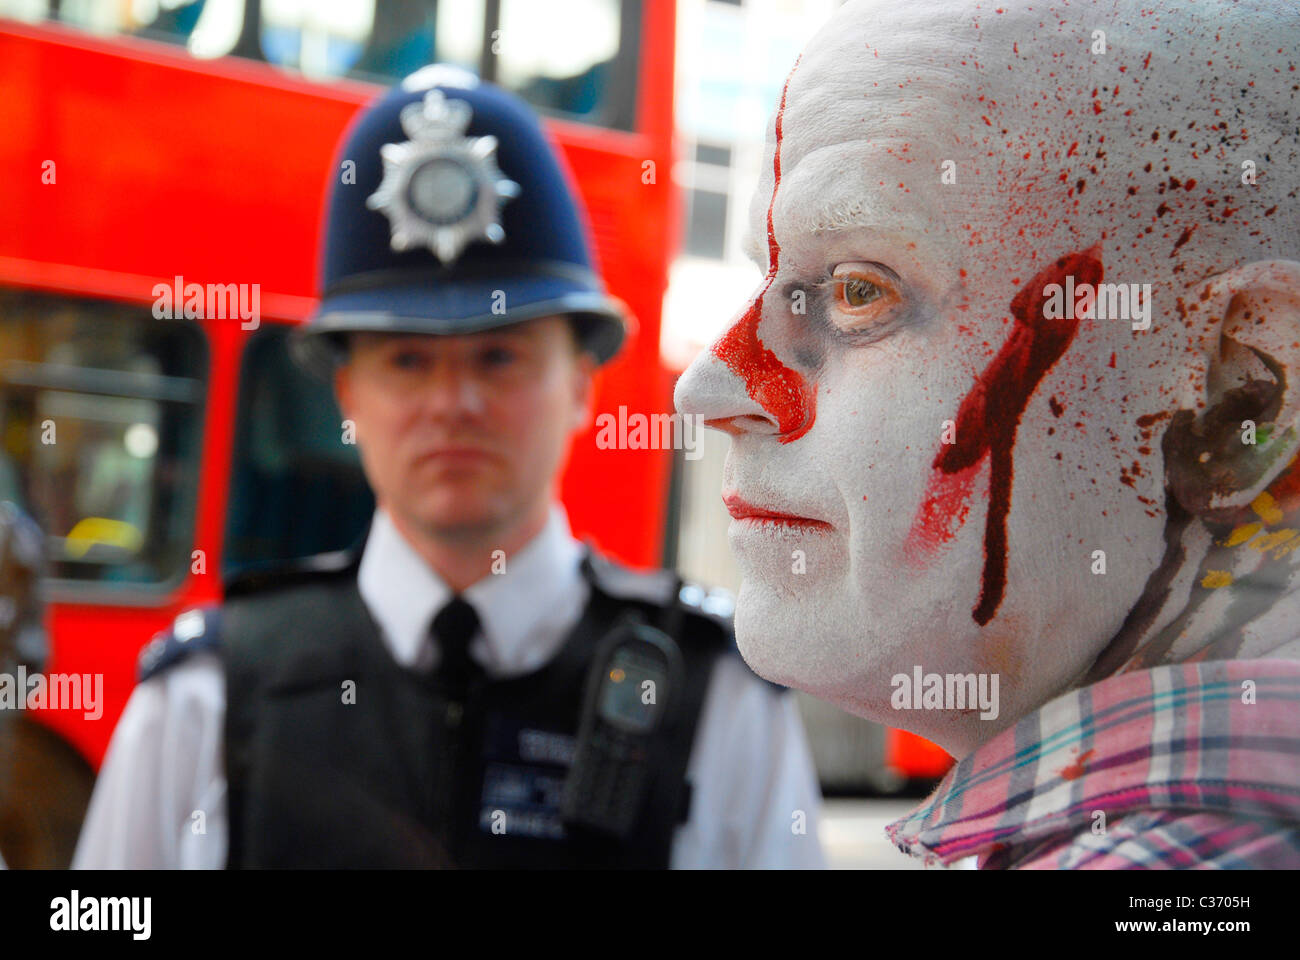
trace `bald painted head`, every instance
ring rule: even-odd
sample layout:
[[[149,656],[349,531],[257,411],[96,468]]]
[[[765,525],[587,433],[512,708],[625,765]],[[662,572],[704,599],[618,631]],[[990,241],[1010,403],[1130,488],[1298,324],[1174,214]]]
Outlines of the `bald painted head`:
[[[817,34],[792,70],[769,128],[764,172],[750,211],[750,252],[767,275],[728,330],[681,378],[676,404],[731,435],[723,494],[734,517],[730,539],[744,575],[736,619],[741,651],[761,675],[814,693],[866,717],[920,732],[959,756],[1057,694],[1123,669],[1198,656],[1255,656],[1280,650],[1295,620],[1292,463],[1300,424],[1300,57],[1300,15],[1290,3],[1035,2],[850,2]],[[891,706],[892,676],[924,672],[997,674],[1001,699],[996,718],[975,709],[900,713]]]

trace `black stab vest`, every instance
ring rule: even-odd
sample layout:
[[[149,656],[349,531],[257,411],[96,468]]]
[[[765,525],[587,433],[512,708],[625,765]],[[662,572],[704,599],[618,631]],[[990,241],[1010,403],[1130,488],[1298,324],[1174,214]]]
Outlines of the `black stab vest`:
[[[587,561],[583,568],[593,590],[584,614],[555,657],[536,672],[500,681],[480,680],[460,704],[450,700],[437,677],[408,670],[393,660],[357,589],[356,564],[246,595],[229,597],[222,609],[221,645],[227,685],[226,742],[230,867],[368,868],[372,867],[667,868],[675,826],[685,820],[691,794],[685,773],[714,658],[731,647],[729,628],[678,603],[675,582],[658,602],[612,595]],[[672,634],[683,654],[686,677],[681,709],[656,739],[654,783],[636,828],[624,842],[566,830],[558,815],[561,790],[573,755],[591,656],[602,638],[629,610]]]

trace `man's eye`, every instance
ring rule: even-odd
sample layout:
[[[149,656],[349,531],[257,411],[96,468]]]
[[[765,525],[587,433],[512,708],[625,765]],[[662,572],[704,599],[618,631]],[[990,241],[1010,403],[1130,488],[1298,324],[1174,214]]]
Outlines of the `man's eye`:
[[[860,262],[838,264],[832,271],[831,280],[837,312],[848,317],[848,326],[857,326],[860,321],[867,320],[873,324],[891,310],[900,301],[899,282],[893,272],[882,265]],[[840,321],[840,326],[845,326],[845,321]]]
[[[483,350],[479,356],[479,361],[482,366],[492,368],[498,368],[511,365],[517,358],[516,352],[508,348],[502,347],[494,347]]]
[[[848,277],[841,284],[841,295],[844,301],[848,306],[855,307],[864,306],[880,298],[885,293],[878,285],[861,277]]]
[[[425,360],[424,355],[416,351],[400,351],[392,356],[392,364],[399,369],[406,370],[416,370],[421,368],[424,364]]]

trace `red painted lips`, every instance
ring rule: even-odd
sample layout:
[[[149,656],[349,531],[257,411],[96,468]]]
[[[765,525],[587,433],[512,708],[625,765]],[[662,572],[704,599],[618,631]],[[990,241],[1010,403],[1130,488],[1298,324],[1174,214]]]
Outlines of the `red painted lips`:
[[[811,529],[829,530],[832,526],[824,521],[753,505],[744,500],[738,494],[727,494],[723,496],[723,501],[730,515],[736,520],[750,520],[778,525],[805,527]]]

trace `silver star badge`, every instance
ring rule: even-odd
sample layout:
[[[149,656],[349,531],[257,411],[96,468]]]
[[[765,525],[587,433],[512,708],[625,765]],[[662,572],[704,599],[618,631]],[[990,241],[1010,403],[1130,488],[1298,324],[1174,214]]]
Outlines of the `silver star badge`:
[[[440,90],[430,90],[421,101],[408,104],[398,115],[408,142],[382,145],[383,177],[378,189],[365,201],[368,208],[382,211],[390,220],[392,249],[399,251],[426,245],[444,265],[455,260],[469,243],[481,239],[498,244],[506,237],[498,218],[504,201],[519,196],[520,186],[503,175],[496,163],[497,137],[466,137],[471,115],[470,105],[463,100],[446,98]]]

